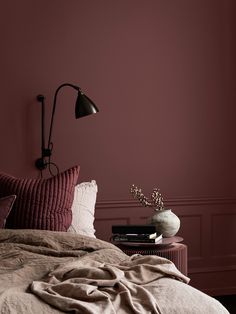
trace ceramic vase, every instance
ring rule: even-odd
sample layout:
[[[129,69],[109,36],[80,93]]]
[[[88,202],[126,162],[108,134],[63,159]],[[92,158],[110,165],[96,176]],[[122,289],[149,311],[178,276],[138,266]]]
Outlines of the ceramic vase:
[[[172,210],[167,208],[167,209],[160,210],[156,210],[154,215],[149,219],[149,223],[153,224],[156,226],[156,230],[161,233],[162,233],[163,237],[171,237],[175,236],[178,231],[180,227],[180,220],[177,215],[172,212]]]

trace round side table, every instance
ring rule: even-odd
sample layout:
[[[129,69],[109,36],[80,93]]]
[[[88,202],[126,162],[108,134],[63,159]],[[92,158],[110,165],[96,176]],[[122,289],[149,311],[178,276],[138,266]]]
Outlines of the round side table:
[[[171,245],[163,246],[155,246],[157,247],[152,246],[148,247],[148,246],[143,247],[141,246],[128,246],[120,244],[116,245],[125,253],[130,256],[134,254],[149,255],[155,255],[166,258],[172,261],[181,273],[183,273],[186,277],[187,275],[187,247],[185,244],[179,243],[172,243]]]

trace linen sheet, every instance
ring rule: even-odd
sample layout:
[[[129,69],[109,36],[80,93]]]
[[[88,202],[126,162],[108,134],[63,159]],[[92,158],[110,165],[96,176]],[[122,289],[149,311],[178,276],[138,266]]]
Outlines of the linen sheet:
[[[179,272],[171,261],[155,256],[144,256],[136,255],[129,257],[113,244],[94,238],[71,233],[34,230],[19,230],[1,229],[0,234],[0,314],[26,314],[47,313],[52,314],[65,312],[87,314],[102,314],[154,313],[169,314],[174,313],[182,314],[200,313],[214,314],[229,313],[218,301],[195,289],[187,284],[189,279]]]

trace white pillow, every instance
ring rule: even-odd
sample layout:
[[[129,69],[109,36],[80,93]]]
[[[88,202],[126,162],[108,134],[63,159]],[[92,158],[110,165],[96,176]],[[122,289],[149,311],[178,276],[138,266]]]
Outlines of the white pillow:
[[[72,205],[72,221],[71,225],[67,231],[70,232],[90,236],[95,238],[94,219],[95,207],[98,188],[95,179],[90,182],[83,182],[79,184],[75,187],[74,197]]]

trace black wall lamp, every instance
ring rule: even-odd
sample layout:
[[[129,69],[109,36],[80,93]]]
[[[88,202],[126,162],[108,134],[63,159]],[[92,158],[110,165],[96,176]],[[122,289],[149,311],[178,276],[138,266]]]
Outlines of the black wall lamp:
[[[47,145],[46,147],[45,142],[45,97],[42,95],[37,95],[37,99],[41,104],[41,157],[36,160],[35,165],[37,169],[41,171],[49,167],[49,171],[51,175],[54,175],[51,166],[55,166],[57,173],[59,173],[59,168],[55,163],[51,162],[51,158],[53,146],[53,144],[51,140],[53,127],[54,117],[56,108],[57,96],[60,89],[67,86],[75,89],[78,93],[76,102],[75,107],[75,117],[76,119],[92,114],[96,113],[99,111],[97,107],[91,99],[84,94],[79,87],[69,83],[64,83],[58,87],[55,93],[54,98],[51,119],[50,124],[49,135]]]

